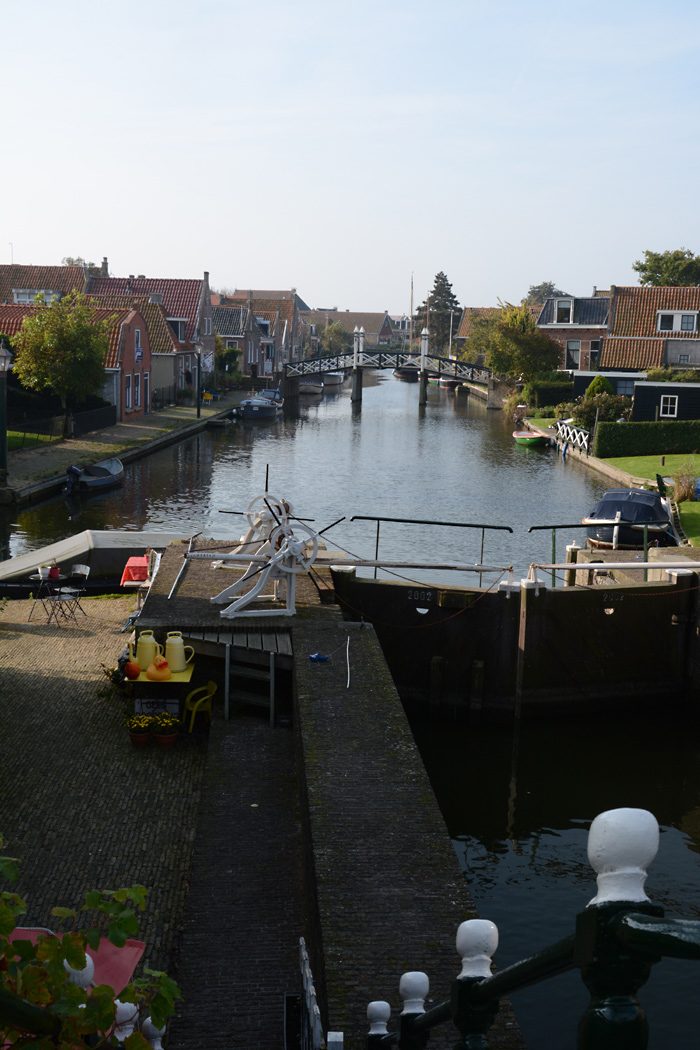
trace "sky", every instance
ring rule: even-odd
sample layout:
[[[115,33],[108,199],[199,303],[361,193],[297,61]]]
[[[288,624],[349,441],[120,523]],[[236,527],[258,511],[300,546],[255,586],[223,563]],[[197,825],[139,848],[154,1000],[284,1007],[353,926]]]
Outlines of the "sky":
[[[638,281],[631,265],[645,253],[685,247],[700,255],[699,181],[700,121],[700,4],[695,0],[581,0],[577,3],[511,0],[247,0],[122,0],[118,3],[36,0],[28,8],[14,0],[1,0],[5,150],[0,168],[0,262],[53,265],[72,255],[99,263],[106,255],[111,275],[196,278],[208,270],[212,288],[296,289],[310,307],[406,313],[425,299],[438,272],[445,272],[462,306],[489,306],[522,300],[530,286],[549,279],[572,296]]]

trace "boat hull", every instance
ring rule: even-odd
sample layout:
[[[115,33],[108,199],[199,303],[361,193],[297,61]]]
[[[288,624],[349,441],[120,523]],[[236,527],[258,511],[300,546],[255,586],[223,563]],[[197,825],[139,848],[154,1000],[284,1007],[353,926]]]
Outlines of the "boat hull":
[[[262,398],[249,398],[244,400],[237,406],[236,415],[245,421],[259,421],[264,420],[269,421],[275,419],[281,410],[275,402]]]
[[[544,447],[549,444],[550,440],[548,437],[529,431],[514,431],[513,437],[517,444],[527,447]]]
[[[679,546],[680,542],[673,526],[670,504],[657,493],[639,489],[614,489],[606,492],[587,517],[581,520],[587,528],[588,545],[595,549],[644,549],[644,524],[646,524],[648,546],[671,547]]]
[[[124,466],[119,458],[110,458],[82,468],[74,466],[69,467],[66,472],[67,476],[65,492],[70,495],[79,494],[83,495],[102,491],[122,485],[124,480]]]

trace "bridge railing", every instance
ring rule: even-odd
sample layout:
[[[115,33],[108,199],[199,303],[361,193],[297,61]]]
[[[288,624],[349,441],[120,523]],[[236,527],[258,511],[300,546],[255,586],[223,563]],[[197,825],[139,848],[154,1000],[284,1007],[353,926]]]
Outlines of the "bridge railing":
[[[700,921],[665,918],[663,908],[650,902],[644,890],[648,867],[659,849],[659,827],[652,813],[639,809],[621,809],[604,812],[593,820],[588,837],[588,858],[597,875],[598,891],[585,910],[576,916],[571,935],[492,976],[491,959],[498,945],[498,929],[490,920],[468,920],[460,925],[455,942],[462,961],[461,971],[452,985],[450,997],[426,1012],[424,1004],[429,991],[429,977],[419,970],[403,974],[398,985],[403,1007],[394,1032],[388,1030],[392,1007],[385,1001],[372,1001],[366,1010],[370,1026],[367,1042],[368,1050],[377,1050],[397,1043],[399,1050],[424,1050],[433,1029],[452,1020],[460,1035],[456,1047],[488,1049],[487,1034],[497,1015],[500,999],[577,967],[591,997],[578,1026],[578,1050],[644,1050],[648,1041],[648,1022],[636,993],[649,978],[652,966],[664,957],[700,960]]]
[[[326,372],[352,369],[354,365],[354,351],[347,351],[340,354],[329,356],[318,356],[285,364],[285,378],[294,378]],[[486,383],[492,374],[490,369],[454,359],[431,354],[426,359],[426,370],[434,374],[449,376],[459,380]],[[365,348],[357,355],[358,366],[379,369],[389,368],[393,369],[410,364],[420,367],[420,357],[406,351],[393,351],[380,348]]]

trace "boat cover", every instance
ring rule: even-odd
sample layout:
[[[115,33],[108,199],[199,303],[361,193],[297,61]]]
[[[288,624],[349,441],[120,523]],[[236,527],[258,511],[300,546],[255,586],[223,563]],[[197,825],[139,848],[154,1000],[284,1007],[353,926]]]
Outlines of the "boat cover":
[[[587,517],[587,520],[598,520],[609,521],[614,520],[619,510],[621,516],[621,520],[627,523],[646,522],[658,521],[668,523],[669,516],[659,494],[640,489],[614,489],[606,492]]]

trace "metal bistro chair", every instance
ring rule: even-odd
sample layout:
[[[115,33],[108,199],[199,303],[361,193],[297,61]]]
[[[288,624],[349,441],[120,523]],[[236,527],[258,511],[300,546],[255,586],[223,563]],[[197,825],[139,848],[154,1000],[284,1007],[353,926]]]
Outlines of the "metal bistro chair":
[[[73,584],[60,588],[57,596],[63,603],[67,603],[70,610],[70,614],[75,620],[75,608],[80,609],[84,616],[88,616],[81,604],[80,599],[85,593],[87,580],[90,573],[90,566],[81,564],[73,564],[71,571],[71,578],[75,581]]]
[[[187,712],[192,711],[192,716],[190,721],[189,732],[191,733],[193,729],[195,717],[197,713],[201,712],[205,713],[209,722],[211,722],[212,716],[212,701],[217,689],[217,684],[210,680],[206,686],[199,687],[191,691],[187,696],[184,703],[184,716],[186,721]],[[197,700],[198,694],[203,694]]]

